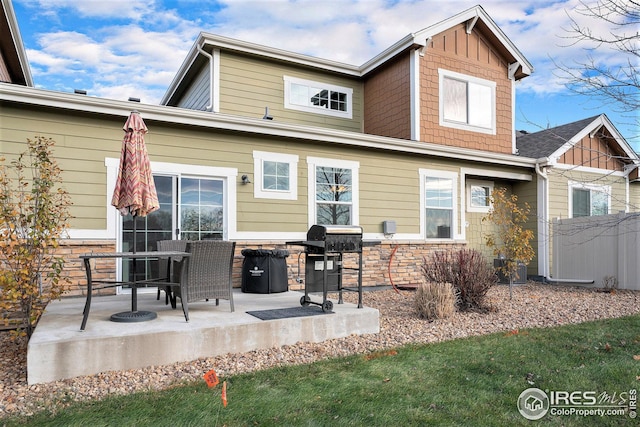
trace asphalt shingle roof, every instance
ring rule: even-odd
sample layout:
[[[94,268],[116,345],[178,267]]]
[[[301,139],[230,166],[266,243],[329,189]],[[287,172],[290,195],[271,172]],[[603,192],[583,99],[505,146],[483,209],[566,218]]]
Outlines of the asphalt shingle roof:
[[[517,135],[516,140],[516,145],[519,155],[523,157],[537,158],[546,157],[558,150],[563,145],[586,127],[598,117],[599,115],[577,121],[533,133]]]

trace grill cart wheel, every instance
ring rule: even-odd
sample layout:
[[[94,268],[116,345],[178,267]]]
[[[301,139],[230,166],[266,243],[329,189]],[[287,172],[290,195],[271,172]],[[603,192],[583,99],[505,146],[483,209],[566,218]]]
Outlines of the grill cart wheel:
[[[303,306],[307,306],[309,305],[311,300],[309,296],[304,296],[300,298],[300,304]]]
[[[323,312],[331,312],[333,308],[333,304],[332,301],[326,300],[322,303],[322,308]]]

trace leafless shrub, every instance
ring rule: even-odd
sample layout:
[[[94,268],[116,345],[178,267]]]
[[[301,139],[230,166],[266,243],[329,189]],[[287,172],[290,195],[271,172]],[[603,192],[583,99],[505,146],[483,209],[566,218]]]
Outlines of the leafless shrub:
[[[427,282],[444,283],[451,283],[456,290],[458,296],[457,301],[457,306],[461,311],[485,309],[484,302],[485,297],[490,288],[497,283],[497,276],[495,270],[483,256],[480,252],[472,249],[462,249],[452,252],[436,252],[423,262],[423,274]]]

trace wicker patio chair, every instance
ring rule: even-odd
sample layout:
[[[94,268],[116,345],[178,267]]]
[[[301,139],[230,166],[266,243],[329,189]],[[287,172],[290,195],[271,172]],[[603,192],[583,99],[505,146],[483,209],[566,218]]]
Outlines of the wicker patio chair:
[[[157,242],[157,251],[177,251],[186,252],[187,244],[188,240],[163,240]],[[171,258],[172,263],[169,275],[169,282],[178,282],[180,273],[179,267],[182,265],[178,263],[183,259]],[[173,308],[175,308],[175,299],[172,299],[171,291],[172,287],[170,285],[164,286],[158,285],[157,298],[159,301],[161,291],[165,290],[165,304],[168,304],[171,299]],[[167,267],[168,259],[159,259],[158,262],[160,278],[164,276],[167,272]]]
[[[234,307],[232,287],[232,271],[235,249],[235,242],[216,240],[204,240],[200,241],[188,241],[187,250],[191,255],[186,261],[187,268],[182,269],[179,286],[175,288],[174,296],[180,298],[186,321],[189,322],[188,305],[192,301],[215,299],[218,306],[220,299],[227,299],[230,303],[231,312],[235,311]]]

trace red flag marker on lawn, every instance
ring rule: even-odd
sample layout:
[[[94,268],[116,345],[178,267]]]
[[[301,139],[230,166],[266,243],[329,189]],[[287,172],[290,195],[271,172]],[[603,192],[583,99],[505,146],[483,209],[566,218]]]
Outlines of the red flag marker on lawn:
[[[213,388],[219,384],[219,379],[214,369],[211,370],[204,374],[204,379],[207,384],[209,388]]]

